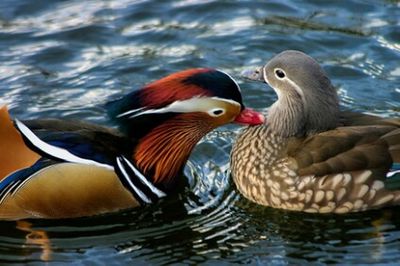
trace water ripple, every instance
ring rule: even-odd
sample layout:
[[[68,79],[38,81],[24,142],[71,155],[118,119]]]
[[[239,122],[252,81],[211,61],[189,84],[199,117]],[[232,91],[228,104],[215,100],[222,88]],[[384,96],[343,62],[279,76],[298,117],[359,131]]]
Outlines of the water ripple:
[[[180,1],[133,1],[127,0],[91,1],[2,0],[0,6],[0,101],[9,104],[12,116],[22,119],[32,119],[40,117],[74,118],[105,124],[109,122],[101,106],[104,102],[127,93],[169,73],[191,67],[217,67],[238,78],[242,70],[263,64],[275,54],[285,49],[299,49],[313,56],[322,64],[340,95],[341,103],[345,108],[378,115],[397,117],[400,112],[400,88],[399,5],[398,1],[318,1],[271,0],[267,1],[237,1],[233,2],[188,0]],[[185,170],[188,186],[180,193],[151,206],[98,217],[53,221],[32,221],[31,231],[17,229],[15,222],[0,222],[0,263],[40,264],[46,252],[50,252],[51,260],[58,263],[91,264],[229,264],[273,265],[374,263],[383,264],[399,261],[400,233],[400,217],[398,208],[341,216],[316,216],[269,209],[249,203],[236,192],[229,175],[229,157],[231,146],[239,129],[230,125],[206,135],[195,149]],[[276,99],[275,93],[267,86],[238,79],[246,105],[265,111]],[[33,231],[47,234],[49,242],[38,243],[25,238]]]

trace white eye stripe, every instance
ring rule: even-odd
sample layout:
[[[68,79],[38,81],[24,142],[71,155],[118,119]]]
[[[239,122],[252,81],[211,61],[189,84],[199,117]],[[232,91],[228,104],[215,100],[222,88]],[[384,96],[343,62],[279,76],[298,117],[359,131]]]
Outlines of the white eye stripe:
[[[285,78],[285,79],[296,91],[300,96],[303,100],[304,99],[304,95],[303,91],[300,86],[299,86],[294,82],[290,79],[286,77]]]
[[[133,109],[126,112],[120,114],[115,117],[120,118],[121,118],[121,117],[130,115],[136,113],[137,113],[144,109],[146,107],[140,107],[142,108]]]
[[[240,103],[236,102],[237,101],[222,98],[218,97],[212,97],[210,98],[216,100],[229,103],[237,106],[241,106]]]
[[[209,100],[224,102],[234,105],[239,106],[241,105],[238,102],[231,100],[221,98],[217,97],[201,97],[197,96],[183,101],[176,101],[165,107],[158,109],[151,109],[142,111],[139,109],[130,110],[121,114],[116,117],[126,116],[130,114],[129,118],[134,118],[142,115],[151,114],[174,113],[183,113],[200,112],[204,112],[209,113],[210,109],[215,106],[215,102]]]
[[[289,78],[287,76],[285,72],[285,71],[280,68],[276,68],[273,70],[275,75],[277,78],[278,79],[282,81],[287,81],[296,91],[300,96],[303,100],[304,99],[304,95],[303,91],[300,86],[299,86]],[[278,77],[276,72],[278,71],[282,71],[284,75],[284,77]],[[266,78],[266,70],[264,67],[264,73],[266,81],[268,82]]]

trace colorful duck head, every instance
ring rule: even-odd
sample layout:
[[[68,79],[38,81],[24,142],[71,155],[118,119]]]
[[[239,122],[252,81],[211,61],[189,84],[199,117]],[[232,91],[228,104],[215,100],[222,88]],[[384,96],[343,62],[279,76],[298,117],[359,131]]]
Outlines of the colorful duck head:
[[[264,119],[262,115],[244,107],[239,86],[228,74],[218,70],[207,68],[199,68],[186,70],[172,74],[149,84],[144,87],[108,104],[109,113],[132,140],[137,143],[132,159],[147,176],[153,176],[153,183],[168,183],[182,168],[195,144],[206,134],[217,127],[232,122],[236,122],[248,125],[262,124]]]

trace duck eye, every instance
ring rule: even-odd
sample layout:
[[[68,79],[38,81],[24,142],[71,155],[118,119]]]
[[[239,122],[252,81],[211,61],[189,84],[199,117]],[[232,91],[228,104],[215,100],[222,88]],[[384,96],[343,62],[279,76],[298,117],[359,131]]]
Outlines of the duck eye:
[[[276,74],[277,78],[282,79],[286,76],[284,71],[280,69],[275,69],[275,76]]]
[[[212,116],[216,117],[221,115],[224,114],[224,110],[219,108],[217,109],[213,109],[209,112],[211,116]]]

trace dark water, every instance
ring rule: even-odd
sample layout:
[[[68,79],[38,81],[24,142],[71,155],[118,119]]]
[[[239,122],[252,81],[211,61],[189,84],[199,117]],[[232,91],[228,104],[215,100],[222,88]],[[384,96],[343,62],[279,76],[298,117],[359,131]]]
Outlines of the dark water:
[[[0,98],[9,105],[12,115],[21,119],[44,117],[78,118],[107,125],[107,120],[98,105],[169,73],[191,67],[217,67],[237,77],[243,69],[261,64],[274,54],[286,49],[299,49],[315,57],[324,67],[339,90],[343,105],[354,110],[386,116],[400,116],[400,1],[362,1],[358,0],[338,1],[202,1],[198,0],[172,1],[90,1],[0,0]],[[25,239],[27,232],[17,229],[14,222],[0,222],[0,264],[40,263],[47,249],[51,249],[50,260],[62,264],[116,265],[167,264],[213,264],[224,265],[238,263],[258,265],[316,264],[379,264],[400,263],[400,207],[351,215],[314,215],[288,212],[259,207],[246,201],[235,190],[229,179],[229,151],[238,128],[229,126],[212,133],[199,144],[191,158],[186,171],[190,186],[180,194],[143,209],[92,218],[52,221],[32,221],[33,229],[47,233],[51,242],[39,244]],[[258,84],[240,81],[247,105],[262,111],[276,99],[272,90]]]

